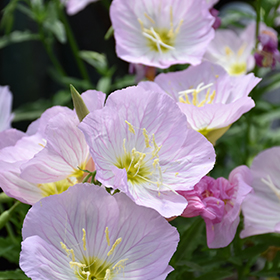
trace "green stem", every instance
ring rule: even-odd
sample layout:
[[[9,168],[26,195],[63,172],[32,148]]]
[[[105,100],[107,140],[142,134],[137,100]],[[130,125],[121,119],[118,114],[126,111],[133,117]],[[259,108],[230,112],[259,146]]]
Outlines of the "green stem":
[[[67,76],[66,73],[60,63],[54,55],[50,45],[47,43],[44,34],[43,29],[41,23],[38,22],[40,38],[43,45],[46,50],[47,53],[52,63],[55,67],[58,72],[63,76]]]
[[[79,55],[79,49],[74,36],[71,28],[67,18],[65,15],[64,10],[63,12],[60,8],[60,15],[65,27],[67,36],[70,44],[71,49],[75,58],[77,65],[80,71],[82,77],[90,83],[90,80],[85,66],[82,60]]]

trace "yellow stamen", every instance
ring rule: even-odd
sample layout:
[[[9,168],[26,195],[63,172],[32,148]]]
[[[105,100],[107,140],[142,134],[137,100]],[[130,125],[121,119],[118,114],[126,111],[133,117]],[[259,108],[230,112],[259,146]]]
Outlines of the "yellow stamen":
[[[129,130],[129,132],[133,133],[134,135],[135,133],[135,129],[134,131],[133,125],[126,120],[125,119],[125,123],[128,124]]]
[[[144,25],[142,21],[138,18],[138,21],[141,27],[142,33],[144,30]]]
[[[148,134],[146,129],[144,127],[143,131],[143,135],[145,139],[145,143],[146,147],[147,148],[151,147],[149,143],[149,139]]]
[[[179,174],[179,172],[176,172],[175,174],[176,178]]]
[[[78,268],[82,268],[86,267],[86,264],[83,264],[78,262],[70,261],[69,263],[71,268],[73,268],[73,266],[77,266]]]
[[[212,103],[214,99],[216,94],[216,90],[214,90],[210,97],[210,99],[208,103],[208,104],[212,104]]]
[[[155,21],[146,13],[144,13],[144,16],[153,24],[155,24]]]
[[[108,258],[111,254],[112,256],[112,254],[117,246],[118,245],[121,243],[122,239],[123,238],[118,238],[113,245],[111,249],[107,254]]]
[[[84,228],[82,228],[83,234],[82,240],[83,242],[83,248],[85,252],[86,250],[86,232]]]
[[[233,53],[233,52],[227,45],[225,48],[225,52],[227,56],[231,56]]]
[[[178,34],[180,29],[182,25],[184,20],[182,19],[181,19],[175,31],[176,36]]]
[[[109,232],[108,228],[107,226],[105,230],[106,238],[108,246],[110,246]]]
[[[129,259],[127,258],[125,259],[123,259],[119,261],[114,265],[112,269],[115,270],[116,268],[117,272],[118,274],[121,269],[124,269],[125,265],[125,262]]]
[[[167,35],[169,38],[173,37],[174,35],[174,33],[173,28],[174,30],[173,21],[173,13],[172,6],[170,6],[170,29]]]
[[[127,153],[125,145],[126,139],[124,137],[123,142],[123,148],[126,155]]]

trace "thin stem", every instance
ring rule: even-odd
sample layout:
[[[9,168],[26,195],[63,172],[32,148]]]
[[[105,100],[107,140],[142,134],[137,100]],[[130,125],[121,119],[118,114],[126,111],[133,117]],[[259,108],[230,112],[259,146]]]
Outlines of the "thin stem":
[[[71,49],[75,58],[77,65],[80,71],[82,77],[90,83],[90,80],[85,66],[82,60],[79,55],[79,49],[76,41],[69,23],[67,17],[66,17],[64,12],[60,9],[60,15],[65,27],[67,36],[70,44]]]
[[[40,38],[42,43],[45,48],[48,55],[52,63],[55,67],[58,72],[63,76],[67,76],[66,73],[60,63],[57,59],[53,53],[51,48],[49,44],[46,41],[43,30],[41,23],[38,22]]]

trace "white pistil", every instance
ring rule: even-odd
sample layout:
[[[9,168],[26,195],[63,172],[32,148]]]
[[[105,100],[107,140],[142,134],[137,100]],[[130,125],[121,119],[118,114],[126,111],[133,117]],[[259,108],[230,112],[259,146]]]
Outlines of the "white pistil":
[[[272,181],[270,176],[268,174],[267,177],[267,181],[265,178],[261,178],[261,181],[265,184],[275,193],[279,200],[280,198],[280,190],[276,187]]]
[[[144,28],[144,31],[142,33],[145,37],[149,39],[155,43],[156,43],[158,51],[161,53],[162,53],[161,47],[163,47],[170,50],[174,50],[175,48],[171,46],[164,43],[161,39],[159,35],[154,29],[152,26],[150,29],[148,29]]]

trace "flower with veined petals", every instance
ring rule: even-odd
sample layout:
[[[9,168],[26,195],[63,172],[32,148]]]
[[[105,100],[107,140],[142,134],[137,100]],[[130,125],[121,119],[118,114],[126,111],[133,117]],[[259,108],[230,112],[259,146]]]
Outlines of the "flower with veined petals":
[[[84,133],[90,149],[92,157],[95,163],[97,172],[96,178],[105,185],[124,192],[137,204],[153,208],[165,217],[180,215],[188,203],[183,197],[177,194],[176,190],[189,190],[213,167],[215,155],[212,145],[201,135],[187,127],[186,118],[181,112],[176,104],[169,96],[151,91],[147,91],[140,87],[130,87],[114,92],[108,97],[105,107],[86,116],[79,126]]]
[[[250,170],[245,166],[239,166],[232,171],[229,176],[229,180],[222,178],[214,179],[207,176],[203,177],[199,183],[194,186],[194,190],[190,191],[178,192],[187,199],[189,203],[182,215],[184,217],[193,217],[198,215],[202,216],[206,224],[207,236],[207,243],[209,248],[218,248],[227,246],[234,238],[239,221],[239,215],[242,201],[252,189],[250,186],[251,182],[251,177]]]
[[[241,75],[246,73],[253,69],[255,64],[254,58],[252,54],[252,51],[255,45],[255,22],[246,27],[243,31],[238,34],[234,31],[229,29],[220,29],[215,31],[215,36],[213,40],[208,44],[207,50],[204,56],[205,59],[212,62],[220,65],[231,75]]]
[[[61,0],[62,3],[66,5],[67,13],[69,15],[73,15],[81,11],[82,10],[90,3],[98,1],[99,0]]]
[[[26,216],[22,231],[23,235],[22,250],[20,257],[20,266],[25,273],[34,280],[47,280],[51,279],[70,280],[89,280],[93,279],[108,280],[132,279],[139,280],[164,280],[172,269],[168,263],[176,249],[179,239],[178,231],[155,211],[144,207],[138,206],[123,194],[110,195],[102,187],[86,184],[78,184],[61,194],[44,198],[33,206]]]
[[[249,236],[273,232],[280,233],[280,185],[279,181],[280,163],[279,161],[280,157],[280,147],[273,147],[262,152],[254,158],[252,165],[250,169],[253,179],[252,184],[251,185],[254,191],[246,197],[242,205],[242,210],[244,217],[244,230],[240,233],[241,238]]]
[[[186,1],[182,4],[182,0],[166,0],[160,1],[140,0],[136,1],[124,0],[113,0],[110,10],[110,15],[116,41],[116,51],[118,56],[125,61],[161,68],[167,68],[171,65],[188,63],[193,64],[199,64],[206,49],[207,45],[214,36],[214,32],[211,27],[214,21],[208,10],[205,0],[190,0]]]
[[[94,172],[94,164],[89,154],[89,149],[83,134],[78,128],[79,121],[75,112],[65,107],[53,107],[45,112],[40,119],[31,124],[26,135],[16,142],[16,146],[9,146],[0,150],[0,185],[6,194],[28,204],[34,204],[43,197],[62,192],[77,183],[81,182],[86,175],[81,169],[87,169]],[[92,91],[86,91],[82,96],[90,111],[102,108],[105,98],[105,94],[100,92]]]
[[[165,94],[169,94],[177,103],[183,113],[187,116],[187,120],[189,127],[201,133],[208,138],[209,141],[214,144],[218,138],[224,134],[232,123],[239,119],[242,114],[248,111],[254,106],[254,102],[248,95],[250,92],[260,80],[251,73],[245,76],[235,77],[229,76],[225,70],[221,66],[208,62],[204,62],[197,66],[191,66],[187,69],[182,71],[158,75],[153,82],[142,82],[138,85],[147,89],[151,89],[163,92]]]
[[[11,122],[13,118],[13,114],[11,114],[12,100],[12,94],[10,91],[8,86],[0,86],[0,132],[5,130],[11,127]]]

